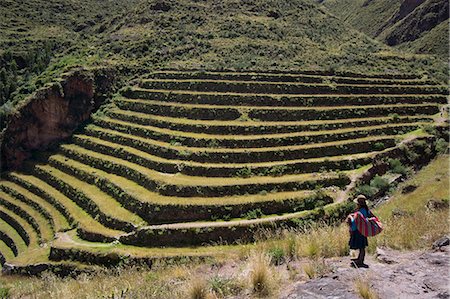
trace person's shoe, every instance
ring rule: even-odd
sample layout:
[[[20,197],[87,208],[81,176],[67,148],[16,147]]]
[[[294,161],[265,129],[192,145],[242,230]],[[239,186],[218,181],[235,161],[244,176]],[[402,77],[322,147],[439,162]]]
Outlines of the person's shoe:
[[[356,268],[368,268],[370,267],[366,264],[362,263],[355,262],[357,261],[352,261],[350,265],[351,267]]]
[[[357,265],[359,269],[360,268],[369,268],[369,266],[367,264],[363,263]]]

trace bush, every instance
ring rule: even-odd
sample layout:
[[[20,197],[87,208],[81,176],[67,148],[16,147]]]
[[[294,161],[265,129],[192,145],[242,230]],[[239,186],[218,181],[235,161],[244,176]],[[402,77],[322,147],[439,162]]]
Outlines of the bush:
[[[5,299],[10,298],[10,289],[2,286],[0,286],[0,297],[1,299]]]
[[[442,154],[448,151],[449,143],[447,142],[442,138],[441,138],[436,141],[435,149],[438,154]]]
[[[380,151],[384,149],[385,148],[385,144],[381,142],[376,142],[374,145],[374,149],[378,151]]]
[[[243,288],[241,284],[239,284],[236,280],[231,278],[223,277],[216,275],[209,279],[209,284],[212,291],[216,296],[216,297],[223,298],[238,295],[242,289]]]
[[[370,186],[377,189],[378,190],[383,192],[388,190],[390,185],[388,181],[382,177],[378,176],[376,176],[371,180],[370,185]]]
[[[251,168],[249,167],[245,167],[237,171],[236,176],[243,178],[248,178],[254,176],[254,173],[253,173]]]
[[[391,171],[391,172],[400,174],[405,175],[407,175],[409,172],[409,168],[403,165],[401,161],[398,159],[389,159],[388,161]]]
[[[371,198],[372,197],[377,193],[377,189],[369,185],[368,185],[364,184],[366,185],[361,185],[356,188],[355,191],[356,194],[361,194],[367,197],[367,198]]]
[[[277,265],[281,265],[284,261],[285,263],[285,253],[282,247],[273,247],[268,249],[267,253],[271,260],[272,264]]]
[[[264,215],[261,210],[261,209],[258,208],[258,209],[251,210],[246,213],[244,217],[249,220],[254,219],[260,218]]]

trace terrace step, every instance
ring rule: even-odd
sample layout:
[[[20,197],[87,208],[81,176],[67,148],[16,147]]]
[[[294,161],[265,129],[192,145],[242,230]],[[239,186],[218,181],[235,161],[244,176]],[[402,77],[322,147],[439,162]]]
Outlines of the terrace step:
[[[179,104],[148,100],[135,100],[119,98],[114,101],[118,107],[122,109],[137,112],[144,112],[148,114],[161,116],[176,117],[198,120],[213,120],[232,121],[240,119],[264,121],[299,121],[324,120],[377,117],[382,117],[391,114],[397,114],[400,116],[433,115],[439,112],[439,105],[433,104],[388,105],[364,106],[355,106],[302,108],[292,107],[287,108],[279,107],[256,107],[244,106],[236,108],[235,106],[223,106],[188,104]]]
[[[0,239],[0,265],[2,266],[7,262],[13,259],[14,258],[14,254],[10,248],[2,241]]]
[[[372,94],[448,94],[446,86],[432,85],[415,85],[399,86],[395,85],[345,84],[338,84],[278,82],[237,81],[217,80],[161,79],[148,79],[141,82],[140,87],[147,89],[166,90],[188,90],[212,92],[225,92],[252,93],[275,94]]]
[[[36,195],[25,188],[15,183],[8,181],[1,181],[0,187],[7,193],[25,203],[31,206],[36,210],[48,221],[55,231],[67,230],[70,226],[65,216],[49,202]]]
[[[93,217],[105,226],[114,230],[118,230],[130,232],[134,230],[136,226],[145,222],[136,215],[131,213],[125,209],[114,199],[100,190],[95,186],[88,184],[54,168],[48,165],[37,165],[34,169],[34,174],[47,183],[60,191],[65,195],[70,198],[89,213]]]
[[[252,211],[258,211],[264,214],[284,213],[289,211],[315,208],[320,204],[332,201],[330,197],[324,195],[319,197],[314,191],[291,191],[303,188],[313,188],[320,184],[325,187],[330,186],[338,186],[343,187],[351,181],[347,177],[324,175],[309,181],[288,181],[283,183],[281,178],[272,178],[273,181],[279,180],[279,184],[271,184],[270,180],[254,187],[259,189],[250,189],[252,185],[238,185],[196,186],[170,185],[161,185],[160,189],[169,190],[173,197],[160,195],[161,190],[157,188],[158,194],[145,188],[153,178],[145,175],[146,171],[138,166],[127,168],[116,175],[89,166],[58,155],[49,158],[51,165],[88,182],[95,180],[97,186],[105,192],[120,195],[118,199],[125,206],[143,218],[149,223],[169,223],[183,221],[192,221],[228,218],[242,217]],[[106,164],[113,162],[115,170],[125,163],[105,160]],[[265,188],[269,187],[276,188],[275,194],[265,190],[260,187]],[[210,187],[209,193],[202,192],[202,187]],[[256,194],[257,190],[264,190],[266,194]],[[119,175],[131,176],[132,181]],[[304,180],[307,176],[295,176]],[[253,179],[239,179],[244,182]],[[139,172],[141,168],[143,173]]]
[[[401,117],[396,115],[391,117],[368,118],[339,120],[326,120],[302,122],[267,122],[245,121],[209,121],[195,120],[157,116],[136,112],[118,109],[113,109],[106,114],[109,118],[132,123],[140,125],[149,126],[176,131],[191,133],[199,133],[220,135],[224,136],[229,135],[252,135],[279,134],[297,132],[311,132],[343,129],[357,127],[373,126],[389,124],[429,123],[434,120],[429,116],[405,116]]]
[[[59,239],[55,241],[50,250],[49,259],[55,261],[68,261],[81,262],[92,265],[100,265],[108,267],[116,267],[120,265],[135,266],[146,265],[150,267],[155,263],[163,261],[168,263],[209,259],[215,256],[220,256],[228,251],[235,251],[228,246],[223,246],[219,245],[207,247],[183,248],[176,247],[156,248],[145,248],[120,244],[103,244],[92,242],[84,242],[73,235],[73,232],[68,232],[59,235]]]
[[[142,150],[151,155],[156,155],[162,158],[173,160],[178,160],[202,163],[229,164],[233,164],[237,163],[246,164],[318,158],[355,154],[376,150],[380,151],[396,145],[396,135],[378,136],[332,142],[294,146],[282,146],[276,147],[232,149],[210,148],[200,148],[177,146],[173,146],[164,143],[160,146],[156,146],[142,140],[138,140],[134,137],[130,137],[119,146],[114,142],[106,141],[91,136],[81,135],[77,135],[73,137],[74,144],[96,151],[101,151],[101,145],[107,142],[116,144],[116,151],[133,148],[136,150]],[[129,146],[129,141],[136,141]]]
[[[276,189],[281,192],[286,192],[298,190],[314,190],[318,184],[325,187],[334,186],[343,187],[350,182],[344,173],[338,175],[333,173],[315,174],[306,174],[269,177],[271,176],[242,178],[210,178],[206,181],[204,177],[186,176],[181,174],[173,175],[163,174],[124,160],[112,157],[71,145],[68,145],[71,158],[61,155],[54,155],[49,158],[49,163],[56,168],[60,167],[81,179],[91,181],[100,173],[107,176],[113,174],[127,179],[122,185],[126,183],[131,184],[130,180],[156,193],[151,195],[146,201],[152,202],[165,203],[176,200],[172,197],[179,197],[181,202],[188,204],[201,201],[205,202],[204,198],[208,198],[208,202],[214,203],[214,197],[218,198],[241,195],[257,194],[261,192]],[[114,181],[121,179],[114,176]]]
[[[36,210],[29,206],[25,203],[18,200],[12,197],[5,193],[0,195],[0,205],[4,208],[13,212],[21,217],[26,220],[36,233],[40,241],[49,241],[53,239],[54,232],[53,228],[47,220]]]
[[[2,207],[0,209],[0,219],[9,224],[19,235],[25,243],[25,245],[30,246],[30,233],[27,232],[33,230],[30,225],[31,229],[27,231],[24,227],[27,227],[28,222],[27,224],[26,220],[6,209]]]
[[[274,134],[256,135],[219,135],[195,133],[188,133],[149,126],[138,125],[128,122],[121,121],[108,118],[100,118],[93,121],[95,126],[91,125],[87,126],[84,132],[87,135],[118,143],[125,145],[130,145],[139,140],[155,147],[160,147],[166,144],[189,147],[222,148],[256,148],[286,146],[302,145],[340,141],[371,136],[404,134],[417,129],[428,124],[426,122],[403,124],[387,124],[375,126],[357,127],[334,130],[308,132],[298,132]]]
[[[49,185],[35,176],[16,173],[9,174],[9,179],[20,185],[36,195],[41,197],[53,204],[59,210],[66,214],[71,223],[75,222],[79,228],[78,231],[83,234],[84,237],[91,241],[109,241],[114,239],[122,233],[121,231],[113,230],[106,227],[101,224],[96,220],[95,220],[84,210],[74,202],[53,187]]]
[[[361,154],[347,155],[315,159],[309,159],[256,163],[249,164],[247,163],[202,163],[171,159],[164,159],[130,147],[123,146],[117,147],[117,144],[101,140],[97,140],[93,141],[93,138],[89,138],[89,142],[82,142],[84,148],[121,159],[126,160],[163,173],[180,173],[191,176],[218,177],[233,177],[240,176],[241,171],[245,169],[250,169],[254,175],[267,175],[274,171],[280,175],[305,173],[320,172],[322,168],[330,170],[347,170],[354,169],[357,164],[361,165],[370,164],[372,155],[378,152],[373,152]],[[70,157],[74,157],[78,156],[67,144],[61,148],[64,153]]]
[[[25,251],[25,250],[27,246],[24,241],[13,227],[12,227],[1,219],[0,220],[0,241],[1,241],[6,244],[6,246],[10,248],[10,249],[16,258],[21,252]]]
[[[208,80],[252,81],[283,82],[323,83],[328,81],[330,82],[344,84],[370,84],[374,85],[381,84],[410,85],[424,85],[433,84],[434,81],[426,79],[409,79],[405,79],[401,77],[399,79],[393,78],[389,79],[373,77],[354,77],[345,74],[339,75],[321,74],[306,74],[284,73],[250,72],[230,72],[208,71],[203,72],[195,71],[190,72],[188,71],[157,71],[149,74],[148,78],[159,79],[185,79]]]
[[[145,227],[134,232],[123,236],[119,239],[121,243],[128,245],[151,247],[173,246],[178,247],[210,244],[215,242],[228,243],[244,242],[253,241],[257,232],[261,229],[273,229],[276,227],[298,227],[319,219],[327,219],[333,215],[333,217],[341,217],[350,212],[349,205],[342,203],[335,203],[314,210],[304,211],[282,215],[270,216],[264,218],[247,220],[235,220],[227,222],[204,222],[157,225]]]
[[[164,73],[173,73],[182,75],[186,73],[223,73],[227,74],[232,73],[238,73],[246,74],[253,73],[257,74],[282,75],[292,76],[299,75],[322,76],[334,76],[338,77],[361,78],[395,79],[400,80],[406,80],[421,79],[423,75],[415,73],[362,73],[343,71],[333,71],[311,70],[290,70],[286,71],[274,70],[269,70],[261,71],[251,70],[244,72],[237,72],[234,70],[212,70],[208,71],[195,69],[186,69],[182,70],[174,69],[162,69],[155,72]]]
[[[319,94],[315,95],[307,94],[300,95],[296,94],[270,94],[252,93],[220,92],[181,90],[168,90],[148,89],[136,87],[126,90],[122,93],[126,98],[133,99],[152,100],[164,102],[182,103],[191,104],[203,104],[219,106],[251,106],[255,107],[266,106],[291,107],[311,107],[352,105],[356,106],[375,105],[410,104],[433,103],[445,104],[447,101],[445,94]]]

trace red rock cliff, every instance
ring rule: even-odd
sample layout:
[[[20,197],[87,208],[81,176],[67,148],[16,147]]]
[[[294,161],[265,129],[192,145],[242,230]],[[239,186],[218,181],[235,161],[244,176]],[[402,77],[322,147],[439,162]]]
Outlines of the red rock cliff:
[[[71,136],[74,131],[78,126],[89,118],[91,113],[96,106],[94,101],[95,85],[92,76],[86,71],[78,70],[65,77],[60,84],[55,84],[39,91],[33,96],[20,108],[18,113],[10,118],[7,127],[4,132],[1,147],[1,169],[4,170],[16,169],[20,167],[25,159],[29,158],[32,152],[38,150],[45,150],[53,143],[60,141]]]

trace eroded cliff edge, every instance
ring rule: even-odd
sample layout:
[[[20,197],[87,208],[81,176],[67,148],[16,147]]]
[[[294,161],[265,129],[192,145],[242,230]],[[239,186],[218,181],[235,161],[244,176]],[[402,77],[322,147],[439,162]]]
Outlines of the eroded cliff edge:
[[[43,151],[71,136],[78,127],[89,119],[91,114],[116,90],[117,78],[115,71],[111,69],[97,69],[93,70],[77,69],[68,73],[58,82],[41,89],[34,94],[18,109],[17,113],[11,115],[7,121],[7,125],[0,138],[1,146],[1,170],[4,171],[17,169],[21,167],[24,161],[30,157],[34,151]]]

